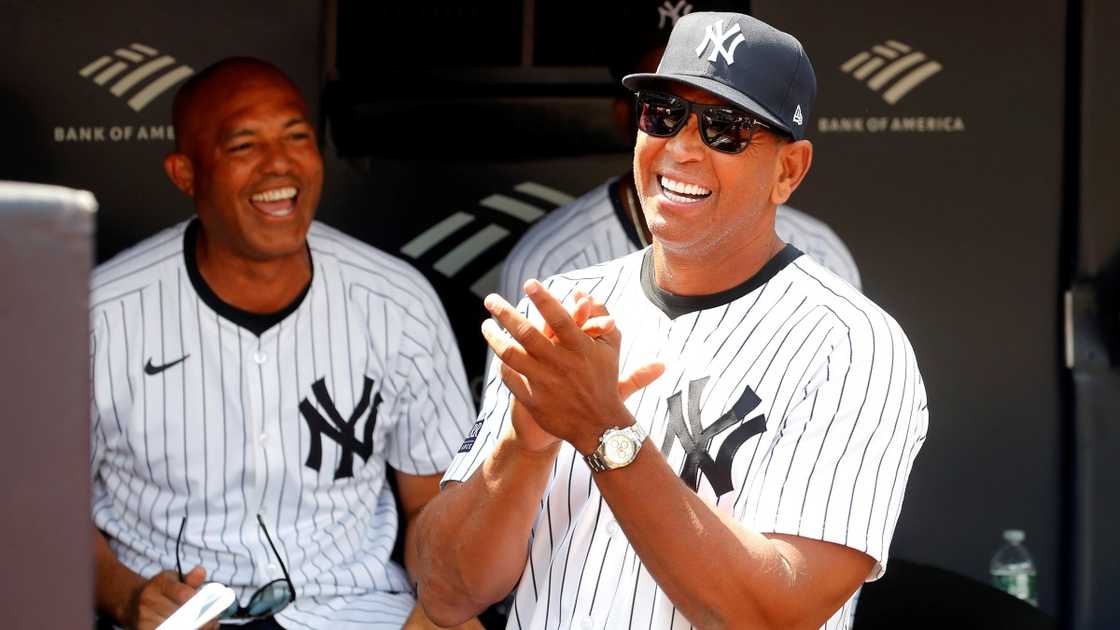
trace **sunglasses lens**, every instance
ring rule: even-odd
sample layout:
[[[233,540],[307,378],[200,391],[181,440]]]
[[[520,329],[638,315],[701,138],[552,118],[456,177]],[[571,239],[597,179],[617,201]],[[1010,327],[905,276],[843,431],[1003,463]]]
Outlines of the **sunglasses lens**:
[[[700,118],[700,132],[706,144],[714,150],[729,153],[738,153],[744,150],[749,145],[755,127],[753,119],[732,109],[714,108],[706,110]]]
[[[217,619],[228,619],[235,618],[237,614],[240,607],[239,602],[235,599],[223,612],[218,615]]]
[[[247,615],[251,618],[267,617],[275,614],[287,606],[293,600],[292,591],[285,580],[277,580],[259,589],[252,597],[246,609]]]
[[[668,137],[677,132],[686,120],[688,113],[688,106],[684,100],[674,96],[654,93],[640,93],[637,98],[639,113],[638,125],[640,130],[649,135],[660,137]]]

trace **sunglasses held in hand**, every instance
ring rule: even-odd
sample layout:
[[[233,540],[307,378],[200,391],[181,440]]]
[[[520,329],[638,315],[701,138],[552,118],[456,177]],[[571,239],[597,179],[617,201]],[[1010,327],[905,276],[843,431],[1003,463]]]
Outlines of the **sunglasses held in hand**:
[[[281,611],[295,599],[295,589],[285,565],[264,524],[262,517],[258,514],[257,519],[268,543],[279,564],[284,577],[273,581],[261,587],[252,595],[247,606],[243,607],[235,598],[223,612],[218,615],[218,619],[254,620],[268,618]],[[180,555],[180,549],[186,521],[185,516],[182,521],[176,544],[176,564],[180,581],[184,581]]]

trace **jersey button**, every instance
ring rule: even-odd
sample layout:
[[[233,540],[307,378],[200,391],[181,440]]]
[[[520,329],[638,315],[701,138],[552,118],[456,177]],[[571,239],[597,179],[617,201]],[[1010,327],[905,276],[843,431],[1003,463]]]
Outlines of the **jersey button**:
[[[263,364],[268,360],[267,354],[259,351],[253,354],[253,360],[258,364]]]
[[[580,626],[582,630],[591,630],[593,627],[593,622],[591,618],[585,618],[580,621]]]
[[[619,529],[616,521],[612,520],[608,522],[606,529],[608,536],[614,536],[618,533]],[[590,622],[590,620],[587,621]]]
[[[269,437],[267,433],[261,433],[258,439],[259,443],[262,447],[268,445],[269,441]]]

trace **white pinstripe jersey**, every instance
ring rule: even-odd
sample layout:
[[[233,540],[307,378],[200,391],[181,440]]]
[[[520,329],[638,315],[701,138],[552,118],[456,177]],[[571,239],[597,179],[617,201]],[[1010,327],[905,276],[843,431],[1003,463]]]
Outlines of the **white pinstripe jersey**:
[[[183,570],[201,564],[211,579],[235,588],[244,606],[253,590],[283,576],[256,520],[259,513],[291,574],[298,598],[276,617],[287,628],[399,628],[414,604],[405,570],[390,559],[399,520],[386,476],[386,464],[409,475],[433,475],[445,469],[474,416],[460,357],[443,308],[425,278],[406,264],[322,224],[312,223],[307,239],[314,270],[310,287],[296,309],[259,336],[225,318],[206,287],[196,291],[184,257],[186,222],[154,236],[96,269],[92,283],[91,334],[93,517],[122,563],[145,577],[176,566],[176,535],[186,518],[182,547]]]
[[[754,532],[790,534],[833,542],[865,552],[877,561],[868,580],[881,576],[912,464],[924,440],[928,420],[924,388],[910,344],[895,321],[860,292],[789,245],[754,277],[737,288],[712,296],[682,298],[657,289],[649,249],[593,267],[553,277],[545,284],[560,298],[580,288],[606,303],[623,334],[620,374],[656,358],[668,366],[663,376],[627,401],[627,406],[675,471],[704,499]],[[579,452],[563,444],[533,529],[529,560],[519,584],[508,628],[540,630],[558,628],[690,628],[690,624],[656,585],[613,518]],[[510,394],[492,370],[478,421],[445,476],[445,480],[465,480],[482,464],[508,419]],[[850,628],[857,594],[825,624],[829,630]]]
[[[513,302],[523,296],[522,285],[530,278],[544,279],[569,270],[593,265],[626,255],[640,248],[640,241],[617,196],[615,177],[566,205],[551,212],[533,225],[512,249],[504,264],[500,284],[500,294]],[[777,208],[775,230],[782,240],[793,245],[857,288],[861,288],[860,274],[853,257],[843,242],[827,224],[799,210],[784,205]]]

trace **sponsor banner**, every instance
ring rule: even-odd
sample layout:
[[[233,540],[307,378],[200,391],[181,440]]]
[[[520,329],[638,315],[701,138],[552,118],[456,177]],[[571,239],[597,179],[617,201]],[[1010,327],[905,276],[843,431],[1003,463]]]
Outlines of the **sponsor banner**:
[[[93,191],[100,204],[98,223],[98,260],[104,259],[144,237],[191,214],[190,201],[178,192],[163,173],[162,158],[175,145],[170,110],[175,90],[195,72],[224,57],[238,55],[258,56],[275,63],[292,76],[317,111],[321,30],[320,3],[288,2],[251,5],[205,0],[180,5],[127,0],[106,4],[66,0],[48,5],[29,1],[4,2],[4,14],[13,28],[6,38],[7,68],[1,88],[15,135],[0,169],[0,178],[49,182]]]
[[[1014,524],[1027,530],[1041,575],[1057,576],[1059,479],[1056,297],[1062,172],[1064,33],[1064,2],[1025,9],[1011,0],[982,3],[908,3],[880,0],[833,4],[799,0],[755,0],[755,15],[799,37],[814,64],[820,92],[808,127],[815,150],[812,170],[791,203],[810,209],[836,229],[855,255],[867,293],[899,320],[915,347],[931,403],[930,437],[913,471],[892,552],[986,580],[986,563],[998,541],[998,532]],[[1040,587],[1043,608],[1054,611],[1058,586]]]

